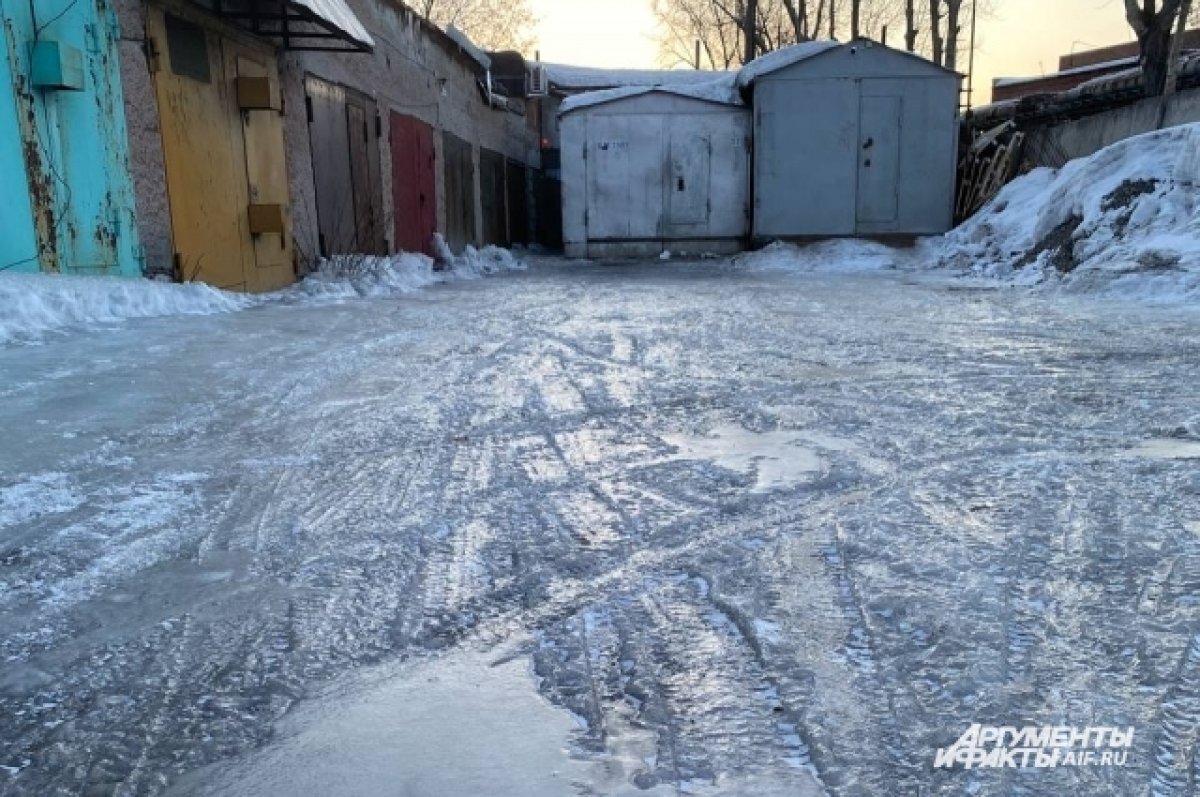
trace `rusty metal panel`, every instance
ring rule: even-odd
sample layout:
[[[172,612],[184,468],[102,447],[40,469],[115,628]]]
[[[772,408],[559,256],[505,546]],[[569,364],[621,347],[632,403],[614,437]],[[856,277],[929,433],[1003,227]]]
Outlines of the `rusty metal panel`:
[[[247,291],[273,291],[292,283],[295,277],[291,221],[289,212],[289,191],[283,139],[282,117],[279,112],[267,109],[241,111],[236,100],[236,87],[239,79],[249,78],[262,80],[278,87],[279,79],[274,56],[252,51],[239,44],[227,42],[225,48],[229,55],[226,67],[231,73],[230,80],[235,89],[231,94],[235,104],[230,110],[236,120],[240,117],[244,154],[245,174],[249,206],[274,206],[278,208],[278,229],[257,232],[247,225],[247,232],[251,237],[251,255],[246,272]]]
[[[157,57],[155,81],[159,109],[178,278],[186,281],[199,280],[227,289],[251,290],[246,271],[254,267],[254,254],[249,235],[247,209],[250,204],[241,136],[240,113],[232,112],[237,102],[226,79],[225,40],[197,25],[178,25],[179,19],[172,20],[171,41],[167,29],[167,14],[154,6],[147,11],[148,34]],[[195,63],[173,64],[169,53],[184,50],[197,51],[201,44],[202,37],[209,78],[207,82],[195,78]],[[177,74],[177,67],[187,74]]]
[[[483,225],[483,244],[508,247],[510,243],[508,238],[506,172],[504,155],[481,148],[480,153],[480,190]]]
[[[446,202],[446,227],[445,234],[447,242],[454,251],[458,252],[475,241],[475,178],[471,144],[448,132],[443,132],[445,198]]]
[[[43,15],[39,4],[9,3],[0,4],[0,61],[4,61],[0,105],[0,164],[11,181],[5,192],[0,267],[79,273],[140,275],[142,258],[134,221],[134,205],[123,97],[117,59],[118,24],[110,0],[94,0],[67,5],[55,15]],[[78,76],[60,76],[33,90],[33,41],[37,39],[43,52],[51,46],[78,54]]]
[[[390,116],[390,143],[392,158],[392,180],[395,245],[397,250],[433,254],[432,243],[436,227],[436,180],[433,129],[419,120],[393,111]]]

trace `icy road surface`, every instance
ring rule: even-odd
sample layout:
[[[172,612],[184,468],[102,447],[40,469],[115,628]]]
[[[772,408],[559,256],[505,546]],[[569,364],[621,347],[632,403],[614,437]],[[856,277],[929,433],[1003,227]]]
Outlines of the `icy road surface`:
[[[723,262],[584,267],[550,262],[521,274],[437,287],[414,297],[319,306],[269,306],[230,315],[151,320],[0,350],[0,795],[391,793],[423,797],[630,794],[813,795],[1191,795],[1200,773],[1200,314],[946,286],[897,275],[787,277],[740,273]],[[1016,771],[933,769],[934,755],[974,723],[1136,727],[1128,766]]]

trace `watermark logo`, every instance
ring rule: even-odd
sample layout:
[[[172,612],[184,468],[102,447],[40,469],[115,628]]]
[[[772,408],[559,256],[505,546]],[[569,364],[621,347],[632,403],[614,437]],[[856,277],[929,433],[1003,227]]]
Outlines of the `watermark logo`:
[[[934,767],[940,769],[1007,768],[1106,767],[1125,766],[1134,740],[1135,729],[1106,726],[1084,727],[1060,726],[1031,726],[1019,727],[972,724],[951,747],[937,749]]]

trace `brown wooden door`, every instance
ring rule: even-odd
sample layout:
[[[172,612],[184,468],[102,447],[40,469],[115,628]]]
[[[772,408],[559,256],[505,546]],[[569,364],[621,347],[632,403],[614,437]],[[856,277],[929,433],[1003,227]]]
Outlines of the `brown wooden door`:
[[[483,226],[483,244],[505,247],[511,245],[508,236],[506,175],[505,160],[502,154],[480,148],[480,192]]]
[[[379,147],[376,132],[376,103],[369,98],[347,90],[346,95],[346,116],[347,120],[351,178],[353,189],[353,200],[356,225],[355,252],[362,253],[382,254],[386,252],[385,231],[382,214]]]
[[[392,157],[392,178],[395,248],[400,251],[433,253],[432,244],[436,226],[436,178],[433,128],[419,120],[393,111],[390,117],[390,142]]]
[[[317,210],[318,236],[315,248],[321,257],[354,252],[357,234],[353,181],[351,175],[350,151],[344,89],[309,75],[305,81],[310,143]]]
[[[446,212],[446,239],[453,251],[460,252],[469,244],[475,243],[475,176],[471,145],[466,141],[444,131],[443,138],[444,176]]]

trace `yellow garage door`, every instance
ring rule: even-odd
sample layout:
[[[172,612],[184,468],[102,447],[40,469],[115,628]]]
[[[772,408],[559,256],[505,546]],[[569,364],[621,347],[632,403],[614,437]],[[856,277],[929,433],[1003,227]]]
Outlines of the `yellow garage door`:
[[[261,98],[278,95],[278,76],[273,53],[267,48],[258,49],[221,35],[191,19],[152,6],[148,11],[148,30],[156,53],[155,76],[177,267],[180,279],[201,281],[226,289],[258,292],[286,286],[294,280],[291,225],[280,113]],[[239,101],[239,77],[266,79],[249,88],[271,87],[269,91],[258,91],[252,109],[244,109],[247,91]]]

